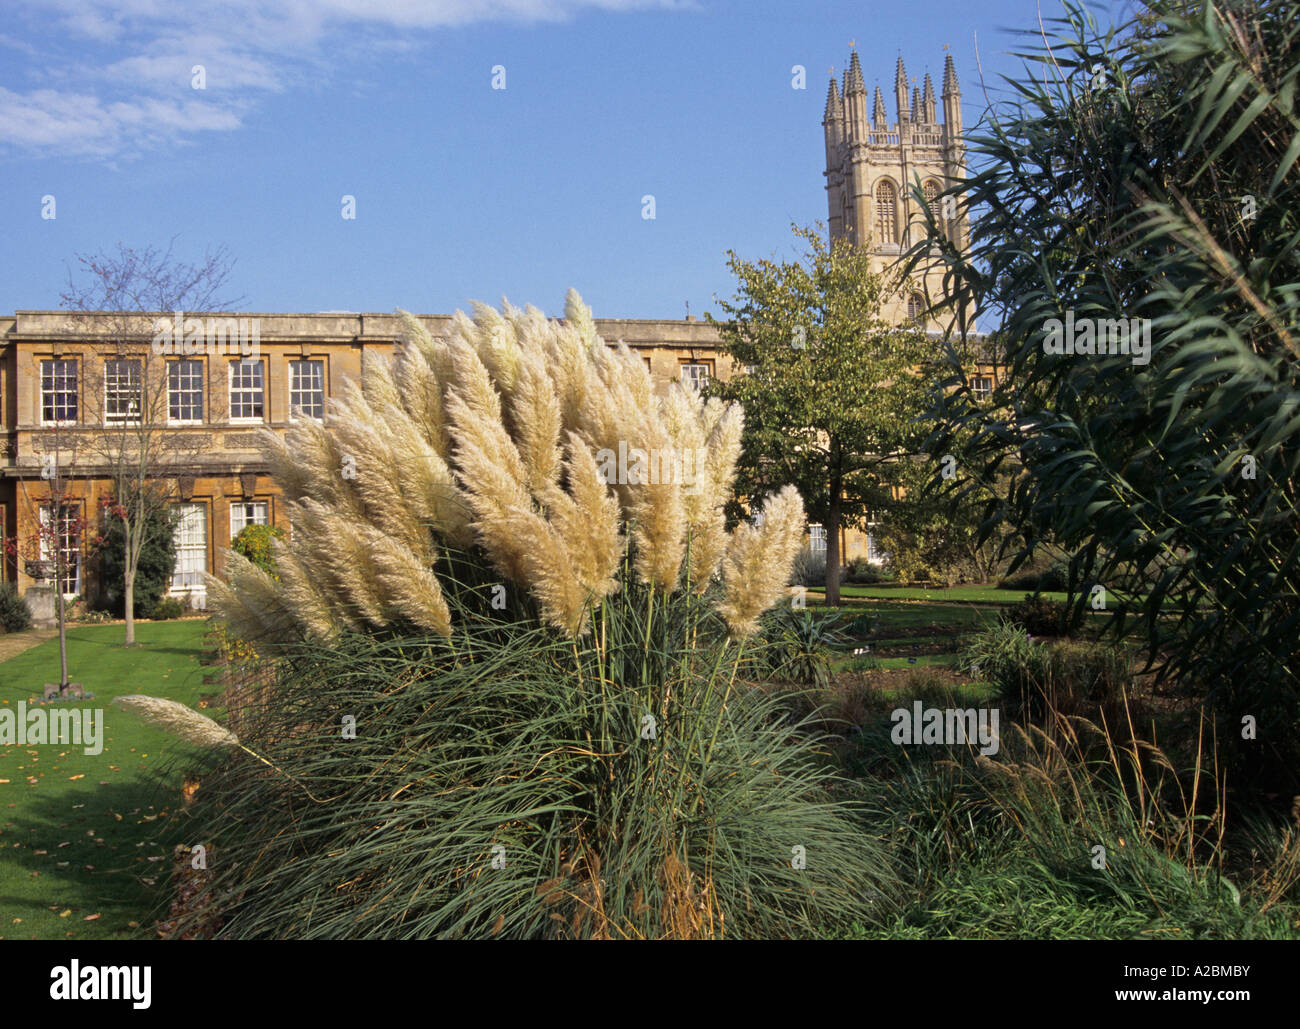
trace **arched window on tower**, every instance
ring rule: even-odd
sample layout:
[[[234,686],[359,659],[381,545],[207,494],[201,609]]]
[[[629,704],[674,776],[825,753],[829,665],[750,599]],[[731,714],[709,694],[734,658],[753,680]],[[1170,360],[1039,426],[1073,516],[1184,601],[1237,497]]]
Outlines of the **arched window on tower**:
[[[895,188],[891,182],[886,180],[878,183],[875,193],[876,209],[875,227],[876,245],[898,243],[897,230],[897,197]]]
[[[943,214],[941,206],[938,202],[938,196],[940,191],[938,183],[933,180],[927,180],[923,186],[923,193],[927,206],[933,213],[936,222],[941,232],[945,229]]]
[[[907,313],[908,319],[913,322],[918,322],[922,321],[925,308],[925,303],[923,295],[919,292],[913,292],[908,296]]]

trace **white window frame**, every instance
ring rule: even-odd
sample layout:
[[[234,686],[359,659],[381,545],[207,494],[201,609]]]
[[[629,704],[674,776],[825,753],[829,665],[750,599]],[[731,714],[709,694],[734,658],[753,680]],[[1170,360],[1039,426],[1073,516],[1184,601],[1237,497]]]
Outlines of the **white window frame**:
[[[79,424],[80,411],[79,398],[80,392],[79,361],[74,358],[43,358],[40,363],[40,417],[42,425],[57,426],[70,426]],[[71,395],[72,419],[58,419],[59,405],[58,397]],[[71,366],[71,389],[67,388],[67,374],[63,375],[63,388],[60,388],[60,366]],[[50,419],[45,418],[46,400],[47,396],[51,397],[50,408],[55,417]],[[46,382],[46,366],[52,366],[50,370],[51,381],[48,388]]]
[[[995,385],[993,377],[989,376],[975,376],[972,386],[972,396],[977,400],[984,400],[991,396]],[[984,386],[985,382],[988,386]]]
[[[205,370],[203,361],[189,358],[167,362],[168,423],[172,425],[201,425],[204,419],[203,413],[205,396],[204,384]],[[184,398],[197,393],[198,418],[179,418],[173,416],[173,402],[179,398],[181,402],[180,410],[184,411]],[[173,376],[180,374],[181,369],[187,366],[197,366],[197,387],[185,384],[192,381],[192,375],[181,380],[180,388],[176,388]]]
[[[70,592],[65,590],[63,594],[65,599],[80,595],[82,591],[82,577],[83,567],[80,538],[76,539],[72,547],[68,547],[61,527],[59,545],[64,554],[64,560],[69,566],[70,576],[63,581],[55,583],[61,587],[70,581],[74,588]],[[45,529],[49,526],[51,518],[55,516],[54,505],[49,502],[39,506],[38,513],[42,531],[38,535],[39,555],[41,560],[54,560]],[[65,501],[62,506],[70,511],[72,519],[80,517],[82,507],[77,501]],[[63,522],[69,520],[65,515]]]
[[[316,358],[296,358],[289,361],[289,408],[291,420],[301,417],[319,421],[323,420],[326,396],[325,381],[326,377],[325,360]],[[295,398],[306,394],[319,392],[319,415],[307,412]],[[303,366],[318,370],[319,378],[318,384],[310,390],[303,387],[298,375]]]
[[[825,553],[827,549],[827,535],[825,527],[820,524],[814,524],[810,523],[808,526],[809,538],[809,548],[812,553]]]
[[[176,557],[169,592],[174,595],[187,595],[200,602],[192,606],[203,607],[206,594],[205,574],[208,570],[208,523],[207,504],[200,502],[185,502],[171,505],[176,517],[174,539]]]
[[[701,390],[712,376],[711,366],[705,362],[685,362],[679,366],[680,380],[684,385],[689,385],[697,391]]]
[[[265,424],[267,408],[266,401],[266,372],[265,363],[259,358],[245,358],[230,362],[228,381],[229,420],[230,424]],[[258,396],[262,415],[236,415],[236,395],[237,391],[241,396],[245,394]],[[236,370],[255,367],[259,370],[260,386],[256,387],[240,385],[236,386]]]
[[[261,500],[242,500],[230,502],[230,537],[232,541],[241,530],[249,525],[269,525],[269,501]],[[239,526],[236,525],[236,511],[239,511]],[[250,521],[250,508],[252,516]],[[261,517],[258,519],[259,512]]]
[[[103,421],[105,426],[133,426],[141,423],[144,402],[143,379],[143,362],[137,358],[110,358],[105,360],[103,376],[104,394]],[[122,400],[126,401],[127,413],[113,412],[113,408],[121,406]],[[126,369],[124,385],[118,365]],[[134,417],[129,413],[133,400],[135,407]]]

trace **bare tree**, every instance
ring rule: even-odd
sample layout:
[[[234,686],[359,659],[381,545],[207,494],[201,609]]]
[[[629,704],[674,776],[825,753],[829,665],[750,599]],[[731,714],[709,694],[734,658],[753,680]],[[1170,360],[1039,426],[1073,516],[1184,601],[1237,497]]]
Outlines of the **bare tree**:
[[[29,574],[54,583],[61,670],[58,691],[61,696],[67,695],[71,686],[68,669],[65,595],[69,582],[75,582],[75,568],[69,568],[69,559],[78,563],[84,550],[87,521],[84,512],[90,498],[82,496],[68,470],[77,467],[77,452],[84,440],[76,425],[78,385],[74,380],[68,390],[53,392],[47,430],[37,438],[43,488],[34,497],[25,480],[20,480],[25,502],[37,509],[36,531],[24,539],[12,541],[11,553],[26,560]],[[46,698],[50,696],[51,684],[46,685]]]
[[[235,310],[244,300],[221,295],[233,264],[224,248],[207,253],[200,264],[186,264],[173,257],[174,238],[164,252],[153,247],[137,250],[118,244],[116,254],[77,255],[85,279],[78,284],[69,270],[68,287],[60,295],[61,307],[81,314],[87,337],[99,359],[85,372],[88,419],[98,428],[88,439],[97,459],[85,470],[108,477],[115,494],[110,516],[121,519],[124,541],[125,646],[135,643],[134,606],[137,569],[150,530],[151,514],[165,506],[172,493],[176,476],[192,469],[210,441],[206,431],[180,428],[176,423],[210,421],[215,413],[203,403],[219,391],[197,390],[197,410],[177,411],[177,364],[167,358],[178,351],[154,346],[161,318],[183,324],[187,314]]]

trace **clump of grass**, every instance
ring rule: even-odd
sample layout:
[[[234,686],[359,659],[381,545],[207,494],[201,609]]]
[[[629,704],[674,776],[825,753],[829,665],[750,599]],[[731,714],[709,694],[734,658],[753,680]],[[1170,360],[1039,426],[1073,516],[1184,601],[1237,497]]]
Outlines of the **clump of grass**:
[[[272,702],[245,712],[243,738],[293,779],[237,757],[208,772],[190,813],[198,833],[224,855],[211,883],[227,938],[569,938],[792,937],[812,935],[826,922],[880,925],[896,915],[894,875],[879,842],[863,827],[861,811],[803,726],[785,724],[776,698],[735,685],[741,650],[708,594],[664,593],[633,578],[595,609],[587,637],[568,638],[533,621],[505,622],[458,610],[452,636],[345,636],[331,644],[284,652]]]
[[[1064,713],[1079,713],[1111,705],[1132,686],[1132,655],[1120,646],[1065,641],[1051,644],[1035,641],[1019,624],[1004,619],[968,639],[959,656],[958,666],[994,686],[998,705],[1010,717],[1043,721],[1049,709]]]
[[[1046,729],[1035,725],[1004,727],[996,757],[981,757],[970,745],[890,746],[886,719],[865,727],[856,752],[874,822],[887,837],[912,899],[895,921],[884,926],[861,923],[846,933],[855,938],[1135,938],[1143,935],[1176,938],[1297,938],[1297,883],[1300,861],[1294,832],[1273,824],[1257,824],[1251,839],[1257,857],[1252,875],[1232,870],[1224,783],[1212,741],[1202,739],[1189,768],[1177,771],[1161,748],[1138,738],[1126,697],[1120,699],[1122,726],[1069,716],[1049,707]],[[826,929],[827,935],[846,936],[843,926]],[[928,701],[941,706],[942,693]]]

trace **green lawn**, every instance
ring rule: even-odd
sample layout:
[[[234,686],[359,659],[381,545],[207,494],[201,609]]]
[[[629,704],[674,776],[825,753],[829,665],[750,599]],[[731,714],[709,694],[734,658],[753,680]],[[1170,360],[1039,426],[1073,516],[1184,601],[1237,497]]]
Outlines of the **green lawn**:
[[[179,803],[185,756],[173,738],[109,703],[115,696],[140,693],[161,696],[195,707],[203,691],[203,670],[198,661],[206,620],[137,623],[138,647],[122,648],[122,625],[69,627],[68,636],[70,675],[96,697],[76,706],[103,710],[103,752],[87,756],[80,746],[0,746],[0,939],[110,939],[153,936],[155,905],[167,896],[171,849],[181,828],[167,816]],[[0,704],[16,711],[18,702],[39,698],[43,682],[58,680],[58,641],[54,638],[0,664]]]
[[[940,588],[901,587],[886,585],[865,585],[841,585],[841,596],[848,598],[865,598],[881,600],[1012,605],[1020,602],[1028,591],[1004,590],[991,585],[977,585]],[[1065,601],[1069,595],[1063,592],[1044,591],[1043,596],[1053,601]],[[810,588],[809,593],[824,597],[824,589]]]

